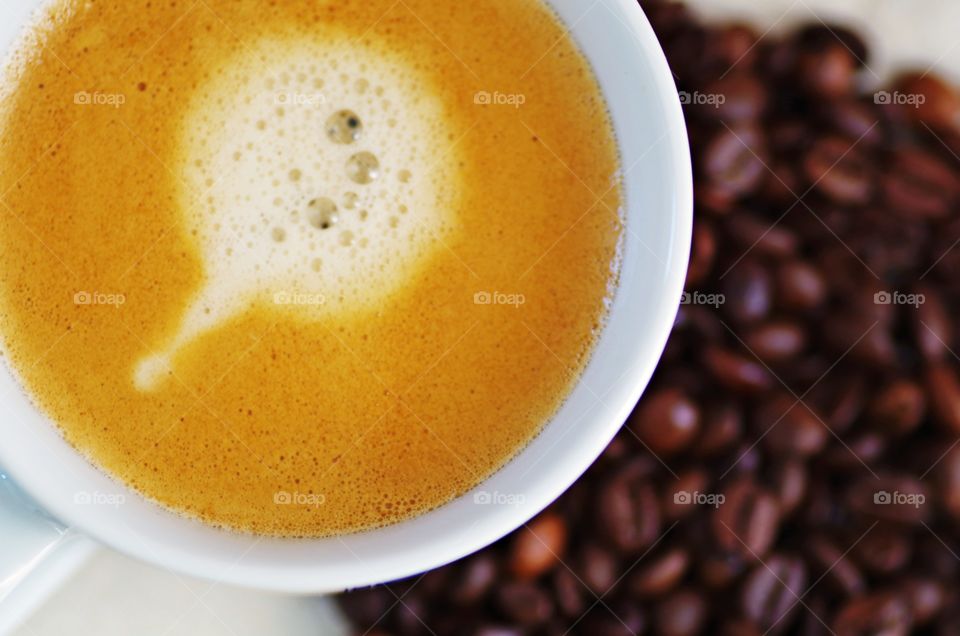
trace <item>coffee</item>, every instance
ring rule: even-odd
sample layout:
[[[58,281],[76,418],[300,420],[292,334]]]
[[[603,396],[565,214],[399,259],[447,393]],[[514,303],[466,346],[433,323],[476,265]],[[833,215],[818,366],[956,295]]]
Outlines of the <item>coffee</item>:
[[[0,218],[0,307],[6,356],[28,392],[74,446],[100,468],[168,508],[219,526],[273,536],[326,536],[382,526],[425,512],[467,491],[502,466],[531,440],[564,400],[588,359],[617,281],[622,205],[616,142],[600,89],[585,59],[551,10],[536,0],[487,0],[451,7],[428,0],[304,3],[217,0],[189,6],[142,1],[64,2],[54,2],[9,61],[0,150],[0,186],[6,211]]]

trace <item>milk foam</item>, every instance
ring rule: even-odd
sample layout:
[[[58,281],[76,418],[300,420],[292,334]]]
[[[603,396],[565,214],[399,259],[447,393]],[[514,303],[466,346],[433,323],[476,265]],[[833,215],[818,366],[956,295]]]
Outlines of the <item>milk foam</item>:
[[[453,217],[457,162],[450,147],[453,140],[439,102],[413,68],[389,53],[371,51],[362,44],[334,37],[295,41],[264,41],[233,61],[223,72],[197,88],[183,126],[179,174],[185,175],[180,197],[185,230],[196,240],[205,265],[205,281],[161,350],[151,352],[136,364],[133,382],[142,392],[156,389],[174,369],[177,351],[253,305],[268,306],[288,317],[318,321],[330,313],[371,309],[395,292],[456,229]]]

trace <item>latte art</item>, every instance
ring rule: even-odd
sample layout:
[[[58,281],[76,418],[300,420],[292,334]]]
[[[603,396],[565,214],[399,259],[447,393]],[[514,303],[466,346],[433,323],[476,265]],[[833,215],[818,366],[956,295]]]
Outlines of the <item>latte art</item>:
[[[622,203],[615,139],[600,88],[565,28],[540,0],[363,0],[206,0],[193,6],[152,0],[51,0],[34,31],[8,61],[4,100],[0,101],[0,327],[5,357],[31,398],[73,446],[99,468],[170,511],[236,531],[283,537],[331,536],[397,523],[436,508],[474,488],[528,445],[562,403],[588,361],[617,281]]]
[[[345,37],[262,42],[230,61],[217,79],[199,88],[186,115],[178,173],[186,175],[179,197],[185,227],[201,246],[206,282],[187,308],[166,347],[138,361],[134,374],[135,385],[142,391],[154,390],[174,372],[178,350],[255,304],[271,307],[291,319],[320,320],[330,313],[348,313],[375,307],[412,277],[434,252],[453,240],[457,222],[454,212],[460,176],[453,167],[459,161],[437,97],[420,92],[420,73],[386,51],[371,52],[357,48]],[[326,301],[315,303],[277,303],[277,294],[313,295]],[[224,111],[227,100],[236,106]]]

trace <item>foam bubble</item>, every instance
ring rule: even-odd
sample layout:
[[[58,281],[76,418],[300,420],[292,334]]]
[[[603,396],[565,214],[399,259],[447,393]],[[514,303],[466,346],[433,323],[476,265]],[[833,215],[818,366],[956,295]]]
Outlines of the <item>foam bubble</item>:
[[[349,40],[263,41],[232,61],[216,78],[198,88],[184,123],[180,167],[187,183],[179,195],[187,232],[196,237],[205,268],[205,282],[159,350],[146,352],[132,373],[139,390],[151,391],[176,372],[177,351],[253,305],[267,306],[294,319],[321,320],[330,313],[373,309],[408,280],[442,242],[434,239],[455,232],[456,159],[435,166],[435,157],[450,156],[449,140],[455,137],[445,123],[439,99],[425,91],[418,71],[386,51],[376,53]],[[409,210],[401,229],[396,211]],[[331,87],[329,94],[318,93],[319,87]]]

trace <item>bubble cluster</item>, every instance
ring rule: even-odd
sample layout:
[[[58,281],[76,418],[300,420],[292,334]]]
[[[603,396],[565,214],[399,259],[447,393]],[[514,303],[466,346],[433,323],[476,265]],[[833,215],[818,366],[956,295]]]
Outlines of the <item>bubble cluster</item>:
[[[300,318],[319,319],[327,312],[376,306],[392,290],[400,286],[438,245],[434,237],[454,231],[455,162],[437,167],[432,159],[445,153],[454,134],[447,126],[439,99],[424,96],[418,71],[385,51],[373,52],[349,42],[264,41],[241,54],[197,92],[186,120],[182,162],[188,185],[182,194],[187,229],[199,242],[208,279],[170,341],[167,351],[158,353],[134,375],[138,386],[146,391],[158,382],[157,369],[169,369],[176,350],[255,302],[268,303],[277,291],[312,293],[337,301],[305,307],[285,305],[277,311],[295,312]]]

